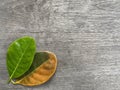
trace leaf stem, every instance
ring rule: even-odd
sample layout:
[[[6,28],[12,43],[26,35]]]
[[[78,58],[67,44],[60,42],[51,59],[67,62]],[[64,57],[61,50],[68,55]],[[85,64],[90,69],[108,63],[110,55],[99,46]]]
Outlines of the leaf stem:
[[[17,84],[12,80],[10,81],[14,84]]]
[[[7,82],[9,84],[11,82],[11,78],[9,78]]]

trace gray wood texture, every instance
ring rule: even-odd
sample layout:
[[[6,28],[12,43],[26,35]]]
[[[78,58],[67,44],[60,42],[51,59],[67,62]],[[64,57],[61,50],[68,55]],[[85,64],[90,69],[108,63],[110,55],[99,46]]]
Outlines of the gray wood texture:
[[[0,90],[120,90],[120,0],[0,0]],[[24,35],[29,35],[35,38],[37,45],[37,50],[39,51],[48,50],[54,52],[57,56],[58,60],[58,64],[57,71],[53,78],[46,83],[40,86],[32,87],[26,87],[18,85],[7,84],[8,75],[6,67],[6,54],[7,48],[12,41]]]

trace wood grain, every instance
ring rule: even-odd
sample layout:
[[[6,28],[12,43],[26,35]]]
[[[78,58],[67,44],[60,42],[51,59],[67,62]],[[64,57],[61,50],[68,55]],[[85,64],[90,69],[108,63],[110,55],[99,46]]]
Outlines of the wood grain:
[[[0,89],[3,90],[120,90],[120,31],[120,0],[0,0]],[[36,39],[37,45],[37,50],[39,51],[48,50],[53,52],[57,54],[58,60],[58,66],[57,71],[54,77],[50,81],[43,85],[31,88],[18,85],[7,84],[8,75],[6,67],[6,51],[9,44],[14,40],[19,37],[23,36],[28,35],[32,36]]]

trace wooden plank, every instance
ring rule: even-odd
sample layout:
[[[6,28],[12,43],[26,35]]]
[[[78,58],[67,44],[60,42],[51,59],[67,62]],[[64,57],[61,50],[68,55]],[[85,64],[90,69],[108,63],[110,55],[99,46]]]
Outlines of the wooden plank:
[[[120,82],[120,33],[120,0],[0,0],[0,86],[1,90],[60,90],[119,90],[120,86],[119,84]],[[6,67],[6,51],[9,44],[14,40],[19,37],[23,36],[25,35],[29,35],[34,37],[37,43],[37,51],[44,50],[48,50],[53,52],[57,54],[58,60],[58,66],[57,71],[54,77],[44,85],[30,88],[29,87],[25,87],[18,85],[7,84],[8,75]]]

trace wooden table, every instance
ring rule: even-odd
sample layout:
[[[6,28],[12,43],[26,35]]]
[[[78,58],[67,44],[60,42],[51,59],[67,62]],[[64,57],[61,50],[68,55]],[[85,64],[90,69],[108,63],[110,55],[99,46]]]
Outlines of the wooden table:
[[[0,90],[120,90],[120,0],[0,0]],[[53,78],[46,83],[40,86],[32,87],[26,87],[18,85],[7,84],[8,74],[6,67],[6,56],[7,48],[12,41],[20,37],[27,35],[34,37],[37,43],[37,50],[40,51],[48,50],[54,52],[57,56],[58,60],[58,64],[57,71]]]

